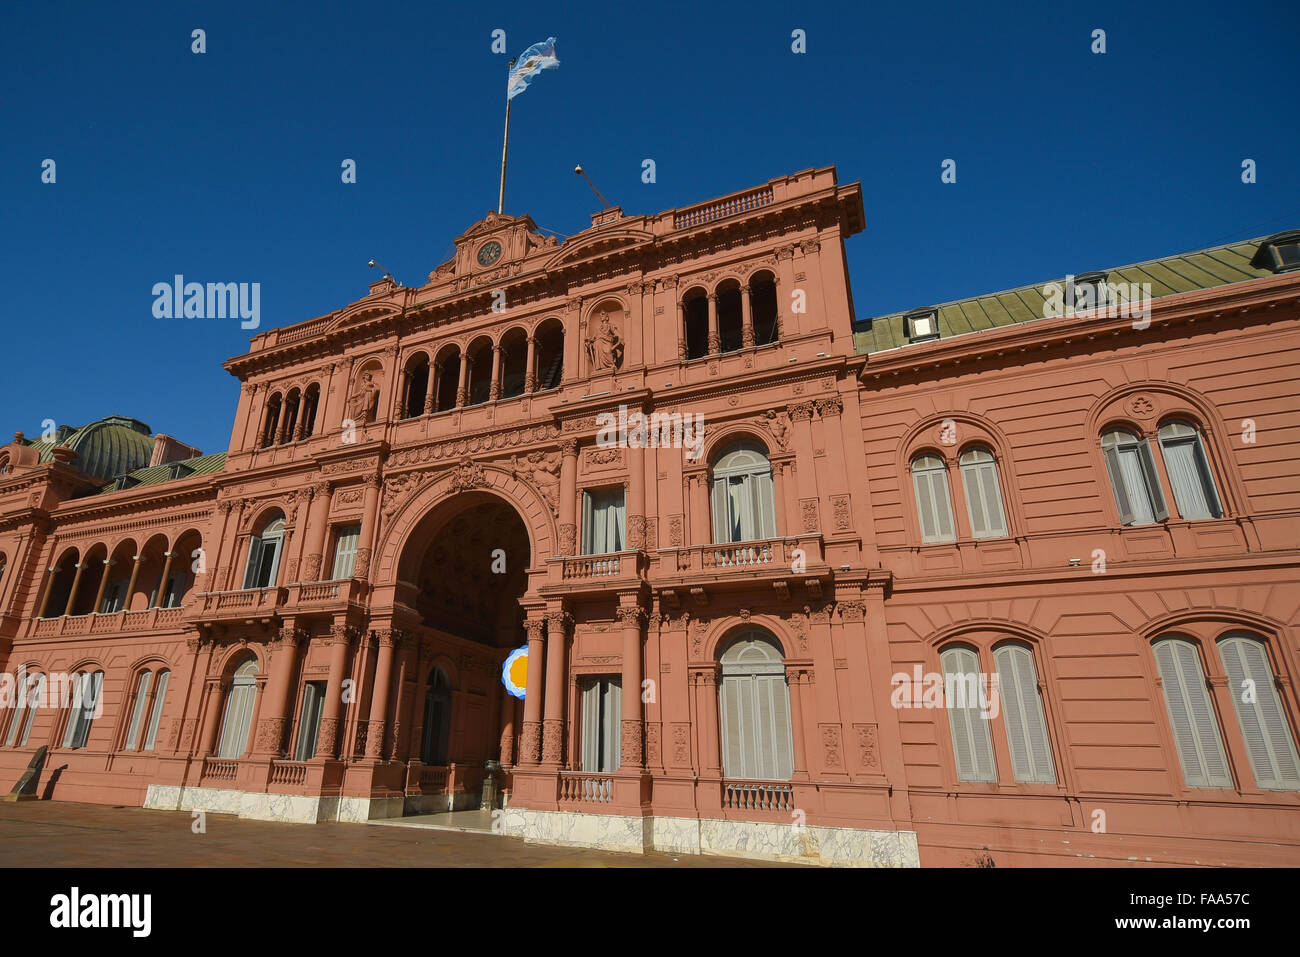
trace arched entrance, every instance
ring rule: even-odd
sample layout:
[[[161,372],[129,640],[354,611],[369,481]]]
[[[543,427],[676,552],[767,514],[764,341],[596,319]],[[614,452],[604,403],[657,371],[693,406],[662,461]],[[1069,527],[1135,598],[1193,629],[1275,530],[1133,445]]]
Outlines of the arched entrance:
[[[411,728],[408,751],[411,761],[420,763],[420,790],[431,797],[429,810],[477,807],[486,761],[507,760],[516,752],[517,729],[521,726],[520,702],[507,694],[500,680],[501,665],[508,653],[525,642],[524,610],[520,602],[528,587],[528,570],[532,562],[532,544],[528,528],[513,505],[489,491],[462,491],[438,504],[414,524],[403,545],[397,564],[396,600],[408,613],[400,627],[417,639],[410,684],[403,690]]]

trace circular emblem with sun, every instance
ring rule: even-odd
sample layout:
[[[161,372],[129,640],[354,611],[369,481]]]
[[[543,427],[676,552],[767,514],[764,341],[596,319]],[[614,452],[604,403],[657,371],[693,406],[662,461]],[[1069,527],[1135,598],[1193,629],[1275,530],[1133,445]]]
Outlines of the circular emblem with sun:
[[[515,697],[523,699],[526,693],[528,662],[528,647],[525,645],[512,651],[503,664],[502,673],[502,682],[508,692]]]

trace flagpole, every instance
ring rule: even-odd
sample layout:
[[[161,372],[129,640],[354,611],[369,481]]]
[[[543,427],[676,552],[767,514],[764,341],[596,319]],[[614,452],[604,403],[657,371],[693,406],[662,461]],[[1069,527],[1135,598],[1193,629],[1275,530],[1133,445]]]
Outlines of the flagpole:
[[[506,177],[506,165],[507,161],[510,108],[511,102],[508,89],[507,103],[505,115],[505,121],[501,167],[498,207],[497,211],[499,215],[503,213],[505,181]],[[512,70],[516,61],[512,58],[509,63],[508,70]]]

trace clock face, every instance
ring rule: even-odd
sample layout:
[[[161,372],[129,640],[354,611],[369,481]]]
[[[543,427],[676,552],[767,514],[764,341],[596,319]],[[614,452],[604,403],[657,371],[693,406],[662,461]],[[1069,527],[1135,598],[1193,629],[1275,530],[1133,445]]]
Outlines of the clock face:
[[[494,240],[483,245],[479,250],[477,256],[478,263],[483,266],[490,266],[496,263],[500,257],[502,252],[502,247],[500,243]]]

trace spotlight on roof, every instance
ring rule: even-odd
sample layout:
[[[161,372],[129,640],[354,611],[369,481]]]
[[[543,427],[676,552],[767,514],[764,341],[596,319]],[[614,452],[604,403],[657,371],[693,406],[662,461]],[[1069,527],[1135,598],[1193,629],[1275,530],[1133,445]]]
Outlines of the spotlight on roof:
[[[367,262],[370,269],[379,268],[383,274],[383,277],[399,286],[401,285],[382,265],[377,263],[373,258]]]

